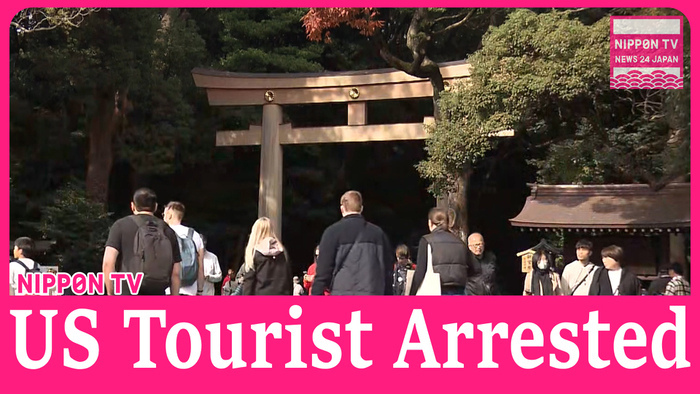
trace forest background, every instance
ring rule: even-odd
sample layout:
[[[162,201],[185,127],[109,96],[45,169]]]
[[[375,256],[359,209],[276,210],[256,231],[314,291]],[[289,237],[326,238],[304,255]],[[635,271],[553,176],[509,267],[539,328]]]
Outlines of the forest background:
[[[334,9],[45,9],[25,9],[12,20],[10,50],[10,233],[13,240],[21,235],[55,242],[39,260],[43,265],[59,265],[62,271],[100,272],[104,244],[111,222],[130,213],[129,202],[135,188],[146,186],[157,191],[160,207],[175,199],[187,205],[185,224],[208,236],[209,250],[218,255],[223,270],[238,267],[257,209],[260,147],[215,147],[216,131],[244,129],[261,122],[261,108],[208,106],[205,91],[195,87],[190,70],[199,67],[236,72],[289,73],[394,68],[432,80],[435,92],[434,99],[373,102],[368,104],[368,123],[420,122],[426,115],[440,118],[427,141],[284,146],[283,241],[290,252],[295,274],[300,275],[313,260],[313,250],[324,228],[340,218],[338,199],[343,192],[352,188],[363,192],[366,218],[384,228],[394,244],[405,243],[415,252],[420,237],[427,232],[426,216],[438,195],[452,195],[465,231],[480,231],[497,256],[505,292],[517,295],[523,283],[516,253],[537,243],[541,234],[523,233],[509,224],[529,194],[528,182],[558,184],[645,183],[658,190],[673,181],[690,181],[690,25],[684,22],[684,90],[609,90],[609,15],[680,15],[670,9]],[[296,127],[347,124],[347,111],[344,105],[285,106],[284,119]],[[444,88],[434,64],[465,59],[474,66],[471,83]],[[495,139],[485,137],[490,130],[514,129],[515,137]]]

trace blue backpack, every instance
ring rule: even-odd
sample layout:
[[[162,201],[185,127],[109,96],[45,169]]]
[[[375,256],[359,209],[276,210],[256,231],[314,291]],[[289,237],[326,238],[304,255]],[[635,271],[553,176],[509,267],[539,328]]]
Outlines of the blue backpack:
[[[198,275],[198,262],[196,245],[193,239],[194,229],[189,228],[186,238],[177,237],[181,256],[181,268],[180,272],[181,286],[189,286],[196,282]]]

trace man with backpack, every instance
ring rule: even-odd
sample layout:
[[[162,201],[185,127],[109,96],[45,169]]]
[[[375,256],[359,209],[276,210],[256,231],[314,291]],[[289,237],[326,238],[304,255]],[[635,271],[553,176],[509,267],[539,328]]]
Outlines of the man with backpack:
[[[180,295],[203,295],[204,279],[204,245],[201,235],[194,230],[181,224],[183,218],[185,213],[185,206],[181,202],[173,201],[166,205],[163,215],[165,222],[176,232],[180,251],[181,258],[180,282],[181,285],[179,289]],[[171,291],[166,288],[166,295]]]
[[[562,290],[564,295],[589,295],[589,291],[597,270],[601,269],[590,260],[593,252],[593,246],[592,242],[586,239],[581,239],[575,244],[577,260],[566,265],[562,274],[561,279]]]
[[[16,295],[18,286],[18,276],[30,273],[40,273],[40,265],[30,258],[34,249],[34,243],[32,239],[28,237],[20,237],[15,242],[13,252],[14,259],[10,260],[10,272],[9,276],[10,280],[10,295]]]
[[[115,295],[114,284],[110,278],[111,274],[115,272],[131,273],[135,275],[141,271],[144,275],[138,295],[165,295],[166,288],[180,289],[180,251],[178,245],[177,235],[164,221],[154,216],[157,206],[157,198],[155,192],[147,188],[141,188],[134,193],[131,205],[132,215],[117,220],[111,227],[105,249],[103,260],[103,272],[105,276],[105,284],[108,295]],[[127,284],[127,280],[122,280],[121,294],[130,294]],[[175,291],[173,295],[178,295],[180,291]]]

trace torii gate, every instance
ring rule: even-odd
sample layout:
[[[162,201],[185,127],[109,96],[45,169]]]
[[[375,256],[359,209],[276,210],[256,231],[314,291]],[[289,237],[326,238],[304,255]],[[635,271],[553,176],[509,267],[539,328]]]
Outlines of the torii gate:
[[[394,69],[382,69],[362,71],[282,74],[236,73],[196,68],[192,72],[196,87],[206,88],[209,104],[215,106],[263,105],[262,127],[251,125],[248,130],[228,131],[217,131],[216,146],[261,145],[261,155],[258,215],[270,217],[279,236],[281,236],[283,169],[281,145],[294,144],[411,140],[426,139],[425,125],[435,122],[432,117],[425,117],[423,123],[411,123],[367,125],[367,101],[433,97],[433,89],[429,80],[415,77]],[[342,103],[348,103],[348,118],[346,126],[334,126],[295,128],[290,124],[282,124],[282,105],[301,104]],[[455,79],[469,78],[471,66],[463,60],[439,65],[447,88]],[[512,131],[492,133],[495,137],[512,135]]]

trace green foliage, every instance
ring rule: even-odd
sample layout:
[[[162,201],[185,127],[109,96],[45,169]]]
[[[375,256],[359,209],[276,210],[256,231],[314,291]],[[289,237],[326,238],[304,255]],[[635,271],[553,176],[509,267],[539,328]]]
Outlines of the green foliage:
[[[585,141],[577,140],[570,140],[554,145],[550,148],[548,156],[546,160],[531,160],[530,164],[538,166],[540,178],[548,180],[546,183],[557,184],[566,184],[570,183],[581,184],[595,184],[604,183],[605,178],[593,145]]]
[[[11,76],[13,135],[13,149],[19,140],[32,133],[31,126],[47,135],[39,137],[38,141],[62,139],[62,146],[79,144],[84,149],[87,142],[87,127],[94,116],[103,97],[126,97],[125,108],[120,108],[126,116],[123,129],[116,135],[115,160],[126,160],[141,174],[171,174],[180,164],[176,157],[179,146],[187,146],[193,136],[193,97],[198,94],[190,73],[192,68],[200,65],[206,56],[204,40],[197,34],[197,25],[178,10],[138,9],[105,9],[87,16],[79,28],[68,31],[58,30],[23,36],[18,42],[18,51],[12,55]],[[84,156],[58,149],[64,155],[64,159]],[[51,127],[35,127],[38,122],[52,122]],[[81,177],[83,170],[73,174]]]
[[[318,72],[323,70],[319,62],[323,49],[323,45],[307,42],[302,26],[301,19],[305,12],[301,9],[287,9],[283,8],[265,9],[235,9],[223,11],[219,16],[223,26],[221,37],[226,55],[221,60],[221,66],[228,71],[254,72]]]
[[[525,129],[536,124],[539,116],[563,104],[572,102],[592,87],[601,89],[607,75],[607,56],[602,55],[608,47],[604,20],[590,27],[569,19],[566,13],[556,12],[538,15],[528,10],[519,10],[510,14],[506,22],[498,28],[491,28],[483,40],[483,48],[468,58],[474,69],[470,80],[443,94],[440,103],[441,120],[430,133],[427,143],[429,159],[420,163],[418,168],[422,175],[433,182],[433,193],[445,192],[466,163],[478,161],[493,145],[488,133],[511,129]]]
[[[165,28],[161,20],[161,27],[156,34],[152,55],[157,70],[161,72],[159,76],[166,80],[170,78],[179,78],[184,87],[195,88],[191,73],[192,68],[202,65],[207,56],[205,41],[200,35],[198,26],[194,20],[188,18],[188,13],[175,9],[169,11],[165,14],[169,19],[169,24]]]
[[[126,126],[119,138],[119,152],[121,157],[127,159],[133,168],[137,168],[140,174],[168,174],[174,172],[177,166],[182,164],[175,159],[180,146],[187,146],[192,135],[193,117],[193,109],[183,96],[180,78],[173,77],[168,79],[156,79],[148,90],[141,90],[133,95],[134,100],[151,103],[153,107],[135,107],[130,119],[138,118],[139,122],[129,122]]]
[[[482,159],[495,142],[488,133],[513,129],[528,151],[530,163],[537,166],[539,181],[547,183],[665,183],[689,170],[689,127],[687,91],[614,91],[609,89],[609,21],[607,17],[587,25],[580,22],[568,11],[537,14],[528,10],[518,10],[511,13],[503,25],[490,29],[483,39],[483,48],[468,58],[473,67],[472,77],[442,95],[440,103],[441,120],[431,132],[427,142],[428,160],[421,162],[418,168],[422,175],[432,181],[432,192],[437,193],[448,190],[465,165]]]
[[[76,183],[70,183],[57,191],[53,203],[42,208],[43,217],[40,226],[40,230],[44,238],[56,241],[56,251],[61,271],[72,273],[77,272],[100,272],[105,243],[112,223],[103,205],[93,202],[86,197],[84,184]]]
[[[143,184],[154,188],[162,199],[180,199],[188,205],[188,221],[198,228],[248,227],[257,214],[259,147],[215,147],[215,131],[245,129],[260,122],[261,109],[252,107],[210,107],[203,89],[195,88],[190,70],[196,66],[240,72],[308,72],[388,67],[372,41],[346,26],[334,30],[332,44],[309,43],[301,25],[302,9],[111,9],[88,14],[78,28],[61,28],[24,34],[10,30],[10,231],[13,239],[26,234],[41,239],[40,221],[47,223],[44,237],[69,240],[94,238],[92,228],[107,228],[99,222],[104,210],[86,203],[78,185],[66,186],[70,179],[85,179],[88,128],[99,103],[128,94],[125,123],[115,137],[110,209],[127,214],[130,191]],[[486,132],[513,127],[517,136],[500,147],[524,149],[543,181],[594,183],[608,181],[634,181],[689,173],[689,25],[685,42],[686,89],[644,96],[643,92],[609,92],[608,83],[607,20],[596,22],[606,10],[571,14],[519,11],[504,26],[492,28],[482,43],[482,35],[489,25],[499,26],[510,10],[480,9],[459,29],[446,30],[470,9],[430,9],[418,28],[420,37],[432,37],[425,53],[436,62],[456,60],[482,47],[469,61],[476,65],[471,85],[457,86],[443,96],[440,109],[447,120],[429,132],[429,160],[421,164],[422,174],[432,180],[434,189],[447,189],[466,163],[479,160],[494,144]],[[316,234],[337,217],[337,195],[350,188],[401,190],[413,180],[399,164],[421,156],[412,144],[385,143],[381,144],[337,144],[285,147],[285,228]],[[379,9],[386,24],[380,32],[390,51],[401,59],[412,59],[406,36],[416,9]],[[331,106],[284,106],[285,121],[297,126],[343,124],[348,109]],[[102,240],[93,239],[90,247],[79,244],[73,249],[66,240],[59,242],[61,258],[69,270],[93,270],[100,265]],[[410,193],[412,200],[401,192],[381,203],[375,195],[373,209],[420,206],[420,193]],[[377,111],[381,120],[396,120],[396,113],[412,113],[413,108]],[[379,176],[376,185],[358,178],[362,167]],[[288,232],[284,235],[313,243],[311,235]],[[398,221],[395,227],[409,232],[411,223]],[[70,257],[95,247],[91,257]],[[222,236],[222,242],[234,249],[236,244]],[[584,24],[575,21],[585,13],[589,16]],[[94,262],[94,267],[79,267],[80,262]],[[391,189],[391,181],[403,185]],[[396,153],[408,146],[409,153]]]

